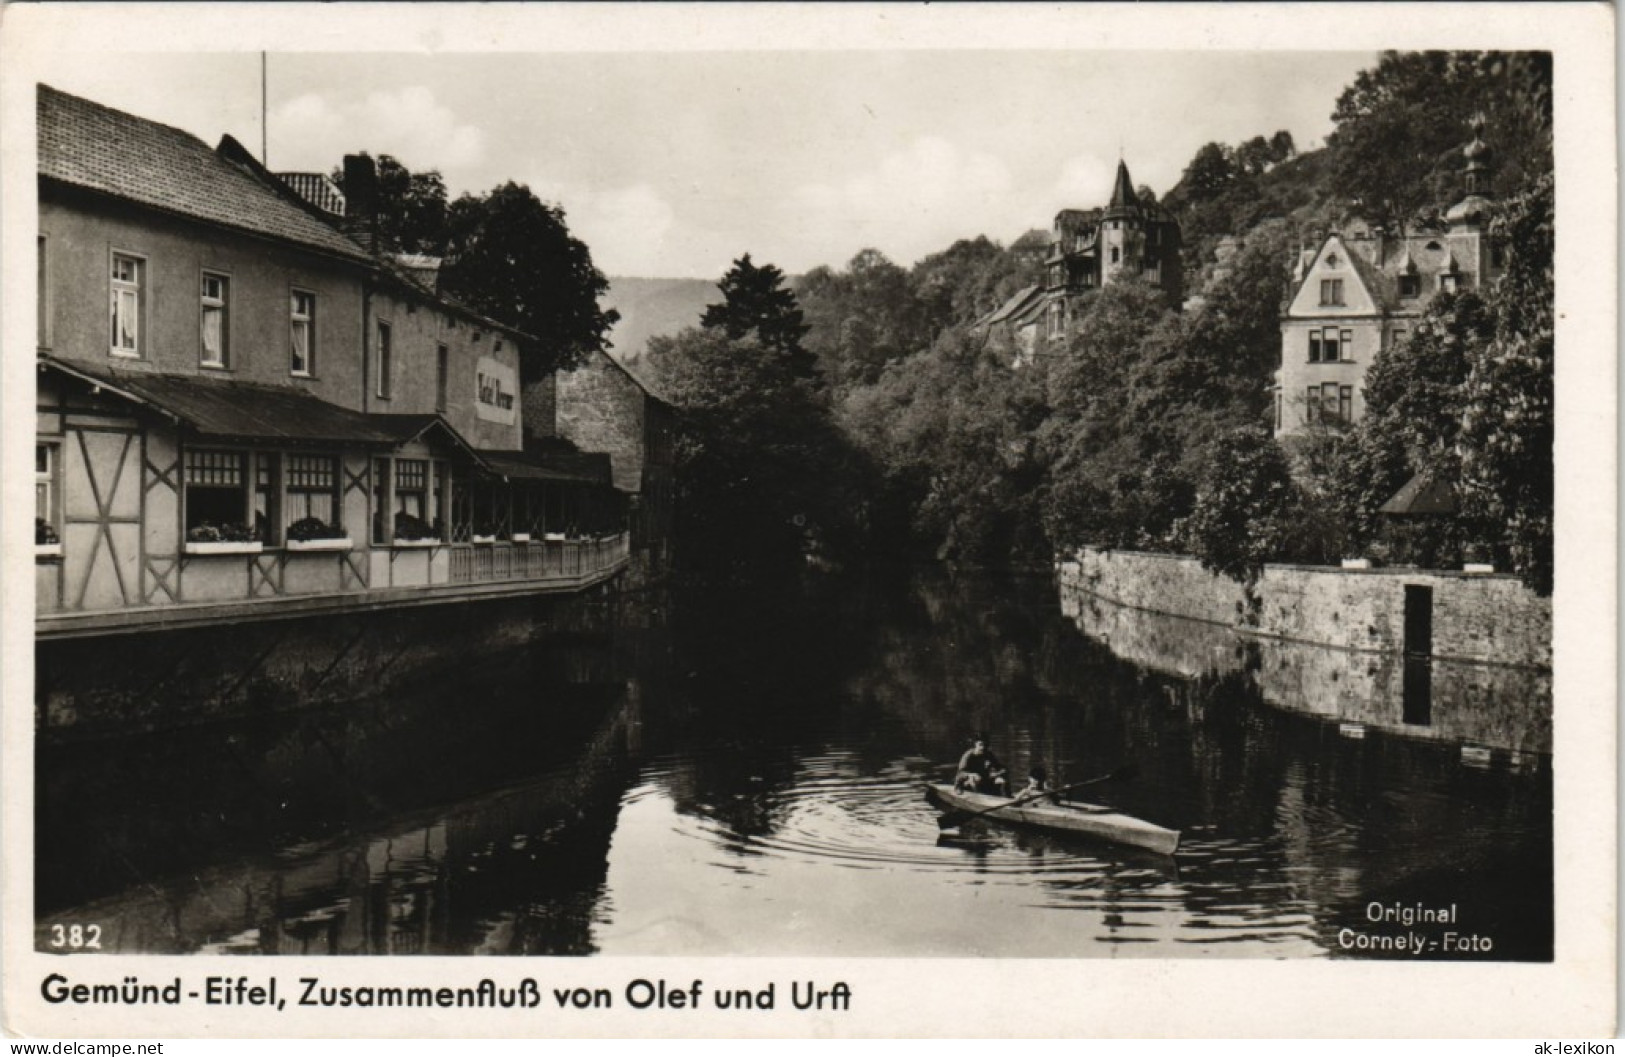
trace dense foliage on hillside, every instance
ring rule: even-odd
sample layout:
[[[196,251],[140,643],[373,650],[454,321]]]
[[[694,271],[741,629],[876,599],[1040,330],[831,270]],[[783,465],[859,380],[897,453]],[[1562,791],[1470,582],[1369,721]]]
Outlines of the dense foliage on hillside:
[[[1484,557],[1550,590],[1552,511],[1552,208],[1550,56],[1471,53],[1386,54],[1342,94],[1326,148],[1301,154],[1286,132],[1201,148],[1162,202],[1181,221],[1193,300],[1179,311],[1158,290],[1122,281],[1086,296],[1067,341],[1043,342],[1022,367],[974,321],[1040,278],[1043,243],[1029,233],[1008,249],[986,238],[966,239],[905,269],[871,248],[840,269],[815,268],[776,300],[807,331],[797,346],[815,358],[816,372],[793,369],[774,341],[733,328],[692,331],[651,348],[651,357],[689,423],[682,516],[698,535],[760,520],[783,554],[812,547],[843,558],[885,551],[980,563],[1043,562],[1078,544],[1180,551],[1246,581],[1268,560],[1328,562],[1359,554],[1389,562],[1446,565]],[[1410,340],[1380,354],[1367,379],[1367,417],[1355,427],[1326,424],[1287,448],[1273,440],[1266,415],[1281,344],[1279,320],[1296,250],[1353,217],[1409,232],[1440,230],[1444,210],[1461,195],[1461,155],[1473,113],[1481,111],[1498,166],[1492,229],[1507,251],[1507,273],[1490,289],[1435,298]],[[1451,483],[1459,500],[1455,516],[1405,522],[1377,510],[1417,473]]]

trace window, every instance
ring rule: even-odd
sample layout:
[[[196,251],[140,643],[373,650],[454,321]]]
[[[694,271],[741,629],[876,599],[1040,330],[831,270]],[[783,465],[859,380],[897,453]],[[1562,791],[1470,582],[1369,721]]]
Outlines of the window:
[[[112,355],[135,358],[142,355],[143,336],[140,317],[143,306],[144,261],[134,256],[116,253],[112,257],[111,275],[110,338]]]
[[[55,507],[55,478],[56,450],[51,444],[36,444],[35,485],[36,517],[54,528],[56,524]]]
[[[320,455],[289,455],[285,462],[286,502],[285,520],[289,525],[308,518],[314,518],[329,526],[337,526],[337,495],[338,477],[335,457]]]
[[[1281,392],[1277,390],[1274,395],[1274,425],[1276,430],[1281,430],[1283,423],[1283,401]]]
[[[1420,296],[1421,287],[1420,276],[1412,274],[1400,275],[1399,286],[1401,298],[1416,298]]]
[[[227,307],[228,278],[220,275],[204,273],[201,279],[200,303],[201,307],[201,345],[200,364],[208,367],[223,368],[228,365],[227,344],[229,339]]]
[[[1352,386],[1345,385],[1339,387],[1338,396],[1338,414],[1341,421],[1345,423],[1352,423]]]
[[[1322,362],[1322,336],[1319,330],[1310,331],[1309,338],[1309,362],[1314,363]]]
[[[1353,335],[1352,330],[1348,329],[1341,330],[1341,358],[1345,360],[1353,360],[1352,339]]]
[[[1110,254],[1110,261],[1114,266],[1120,262],[1121,252],[1120,247],[1112,246]]]
[[[187,451],[185,459],[185,527],[189,532],[205,524],[214,526],[243,525],[248,518],[247,473],[247,455],[242,452],[197,449]]]
[[[1439,286],[1440,290],[1446,293],[1455,293],[1459,288],[1459,277],[1454,274],[1441,274],[1439,277]]]
[[[377,325],[377,337],[375,347],[375,374],[376,382],[375,393],[380,398],[390,398],[392,390],[392,337],[390,324],[380,320]]]
[[[1309,386],[1306,395],[1306,412],[1305,421],[1310,424],[1318,423],[1320,416],[1320,389],[1316,386]]]
[[[1343,285],[1343,279],[1322,279],[1320,285],[1320,304],[1340,306],[1344,304]]]
[[[1326,382],[1321,386],[1321,406],[1323,419],[1329,422],[1347,421],[1337,418],[1339,409],[1338,400],[1338,385],[1334,382]]]
[[[436,382],[436,395],[435,410],[440,413],[445,413],[448,408],[449,366],[449,348],[442,343],[437,349]]]
[[[1336,328],[1328,328],[1324,331],[1322,362],[1336,362],[1341,358],[1341,354],[1339,337],[1341,332]]]
[[[1408,337],[1407,329],[1403,327],[1397,327],[1392,331],[1391,344],[1391,348],[1396,348],[1404,344]]]
[[[308,377],[314,375],[314,359],[316,352],[316,298],[314,294],[297,290],[292,292],[291,305],[291,330],[290,373]]]
[[[1504,267],[1505,259],[1505,248],[1503,244],[1499,243],[1492,243],[1491,248],[1491,266],[1498,269]]]

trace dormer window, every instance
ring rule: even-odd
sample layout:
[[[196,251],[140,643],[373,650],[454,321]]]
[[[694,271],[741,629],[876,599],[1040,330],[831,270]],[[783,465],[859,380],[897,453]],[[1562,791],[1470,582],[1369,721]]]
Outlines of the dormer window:
[[[1420,296],[1421,288],[1420,276],[1413,274],[1408,274],[1399,276],[1399,290],[1401,298],[1413,299]]]

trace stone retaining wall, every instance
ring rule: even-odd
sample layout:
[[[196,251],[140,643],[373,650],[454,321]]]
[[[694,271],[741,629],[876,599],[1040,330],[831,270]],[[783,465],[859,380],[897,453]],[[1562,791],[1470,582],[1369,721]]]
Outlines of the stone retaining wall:
[[[1537,597],[1513,576],[1406,569],[1357,570],[1291,565],[1267,565],[1250,598],[1240,583],[1202,568],[1195,558],[1180,556],[1086,548],[1058,567],[1062,585],[1120,604],[1223,624],[1244,632],[1353,650],[1398,653],[1404,650],[1405,587],[1424,586],[1432,589],[1432,653],[1438,658],[1550,669],[1552,656],[1551,599]]]

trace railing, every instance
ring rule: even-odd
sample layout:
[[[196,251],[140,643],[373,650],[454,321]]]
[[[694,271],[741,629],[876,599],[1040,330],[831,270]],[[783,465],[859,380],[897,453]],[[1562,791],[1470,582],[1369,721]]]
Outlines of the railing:
[[[604,537],[561,540],[535,540],[520,543],[502,542],[453,545],[450,549],[450,583],[477,583],[519,580],[577,579],[610,569],[630,555],[629,538],[627,532]]]

